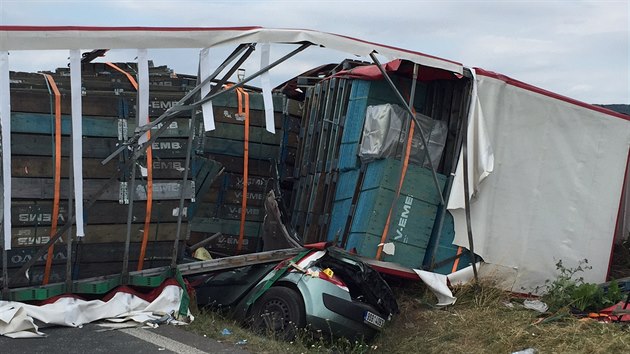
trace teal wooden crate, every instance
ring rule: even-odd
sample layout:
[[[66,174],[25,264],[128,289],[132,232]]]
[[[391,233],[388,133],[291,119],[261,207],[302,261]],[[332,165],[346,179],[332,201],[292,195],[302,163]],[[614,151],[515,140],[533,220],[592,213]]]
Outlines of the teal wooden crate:
[[[223,234],[239,235],[240,231],[240,220],[234,220],[215,218],[209,218],[195,217],[189,222],[190,230],[196,232],[200,232],[213,234],[219,232]],[[244,235],[250,237],[259,237],[262,229],[262,222],[245,221]]]
[[[397,201],[395,210],[391,217],[387,234],[387,240],[397,241],[418,246],[427,247],[434,224],[437,207],[413,197],[401,194]],[[351,233],[364,233],[378,235],[382,235],[395,195],[393,191],[383,188],[378,188],[360,192],[351,228]]]
[[[446,212],[443,223],[441,236],[439,237],[438,244],[434,257],[431,260],[431,255],[428,251],[423,262],[425,267],[431,266],[432,263],[438,265],[430,271],[442,274],[449,274],[453,272],[453,270],[459,270],[468,267],[472,262],[472,258],[467,249],[463,249],[464,254],[460,258],[458,262],[453,259],[457,254],[459,247],[452,243],[455,235],[453,218],[450,212]],[[433,243],[438,238],[434,236]],[[431,245],[427,248],[431,250]],[[457,267],[454,266],[457,262]]]
[[[215,154],[227,155],[231,156],[242,157],[244,154],[244,145],[243,141],[234,140],[211,137],[204,137],[204,152]],[[280,153],[280,147],[275,145],[271,145],[254,142],[249,142],[249,158],[254,159],[268,160],[272,158],[277,158]]]
[[[408,165],[403,184],[401,190],[401,194],[408,195],[412,195],[414,198],[419,199],[431,204],[438,205],[440,202],[439,194],[434,183],[431,170],[418,166],[412,165]],[[376,188],[385,188],[394,192],[398,188],[402,162],[394,159],[383,159],[370,162],[367,166],[362,185],[362,190],[366,190]],[[446,180],[446,176],[437,173],[438,183],[441,191],[443,190]]]
[[[392,241],[395,247],[395,251],[393,255],[389,255],[384,253],[381,254],[381,260],[384,261],[397,263],[410,268],[421,268],[423,258],[426,252],[426,248],[419,246],[404,243],[395,241]],[[361,233],[351,233],[348,238],[347,249],[350,250],[354,249],[360,255],[366,257],[375,258],[379,242],[380,243],[381,239],[380,235],[376,235]]]

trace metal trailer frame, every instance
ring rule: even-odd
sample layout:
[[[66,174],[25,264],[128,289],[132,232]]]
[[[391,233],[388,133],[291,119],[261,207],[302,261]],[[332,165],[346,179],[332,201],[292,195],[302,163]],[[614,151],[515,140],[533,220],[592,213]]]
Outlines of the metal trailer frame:
[[[178,247],[181,232],[182,212],[178,213],[177,228],[170,266],[134,272],[130,272],[128,268],[133,199],[132,192],[128,209],[127,230],[122,274],[74,281],[70,277],[71,252],[68,254],[65,283],[61,283],[23,289],[10,289],[11,282],[8,276],[6,252],[3,246],[2,299],[42,299],[42,296],[53,296],[64,292],[85,291],[87,286],[102,292],[104,288],[110,290],[115,286],[123,284],[152,286],[154,277],[168,275],[172,276],[177,273],[186,274],[190,272],[205,272],[218,269],[217,264],[233,266],[270,259],[279,260],[296,253],[296,249],[285,251],[275,251],[232,257],[228,259],[177,265]],[[180,100],[166,111],[158,118],[143,126],[137,128],[135,134],[110,155],[101,162],[105,164],[125,151],[131,149],[131,157],[118,171],[132,167],[130,190],[134,191],[136,160],[146,153],[147,148],[166,130],[170,121],[183,112],[192,110],[190,126],[194,127],[197,116],[196,111],[199,106],[240,87],[313,45],[325,46],[314,41],[304,40],[298,41],[278,40],[270,42],[298,44],[299,47],[228,88],[222,89],[223,85],[255,49],[256,42],[239,43],[237,47],[217,68],[210,76],[203,80],[198,79],[197,85]],[[354,50],[368,53],[413,119],[420,132],[423,146],[427,146],[427,141],[418,121],[410,107],[384,70],[375,54],[380,52],[389,54],[393,53],[404,59],[420,61],[424,64],[446,70],[460,71],[461,64],[423,54],[354,39],[347,37],[305,30],[295,32],[299,35],[310,35],[324,43],[329,43],[331,48],[340,47],[345,41],[351,49],[344,50],[350,53]],[[70,232],[77,216],[71,215],[68,221],[33,255],[31,259],[20,267],[15,276],[27,276],[28,269],[66,232]],[[0,50],[13,46],[21,46],[28,45],[28,41],[18,44],[7,39],[7,33],[19,33],[31,31],[32,27],[8,26],[0,26]],[[183,210],[194,131],[192,127],[189,133],[188,148],[178,210]],[[117,182],[117,174],[111,177],[91,198],[84,206],[88,211],[109,186]],[[235,62],[204,98],[199,95],[202,86],[209,84],[235,60]],[[43,27],[41,31],[65,31],[75,29],[90,31],[100,29],[75,27],[47,28]],[[429,160],[434,182],[443,206],[444,197],[438,183],[435,168]],[[140,143],[140,138],[154,127],[158,128],[145,143]],[[282,30],[270,30],[270,36],[275,35],[279,38],[283,37]],[[113,30],[132,31],[136,28],[105,28],[101,31]],[[267,29],[247,28],[244,31],[263,32]],[[162,31],[149,28],[147,30]],[[3,235],[3,239],[11,235]],[[414,62],[416,70],[418,64]],[[68,247],[72,246],[69,240]]]

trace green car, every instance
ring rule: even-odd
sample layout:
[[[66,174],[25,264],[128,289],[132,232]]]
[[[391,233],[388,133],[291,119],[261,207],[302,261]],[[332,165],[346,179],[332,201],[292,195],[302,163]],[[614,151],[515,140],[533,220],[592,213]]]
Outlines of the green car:
[[[307,246],[305,251],[294,257],[279,263],[259,264],[206,274],[189,278],[190,283],[196,288],[198,305],[228,310],[236,319],[258,331],[272,334],[279,338],[289,340],[296,336],[296,329],[307,328],[314,332],[357,340],[370,340],[399,309],[390,287],[377,272],[359,259],[341,249],[320,244]]]

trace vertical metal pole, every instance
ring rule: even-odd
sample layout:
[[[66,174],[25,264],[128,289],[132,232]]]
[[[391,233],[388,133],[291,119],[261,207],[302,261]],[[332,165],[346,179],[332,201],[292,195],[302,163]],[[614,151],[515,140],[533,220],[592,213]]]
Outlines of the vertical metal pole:
[[[173,247],[171,263],[171,268],[175,269],[177,265],[178,250],[181,231],[181,225],[184,212],[183,212],[185,196],[186,196],[188,176],[190,168],[194,131],[196,126],[197,110],[195,107],[192,111],[189,131],[188,142],[185,164],[184,175],[182,179],[182,185],[178,209],[178,215],[176,232],[176,236]]]
[[[400,93],[385,70],[381,65],[378,59],[373,52],[370,55],[372,59],[400,101],[410,114],[418,129],[423,145],[428,154],[428,145],[426,137],[414,112]],[[440,197],[441,204],[445,206],[445,201],[437,177],[437,173],[435,168],[432,162],[429,158],[429,166],[431,170],[434,183],[437,192]]]
[[[8,256],[7,251],[3,244],[2,249],[2,276],[3,280],[2,285],[2,299],[5,300],[10,300],[9,288],[8,267],[8,263],[7,258]]]
[[[447,199],[450,196],[453,184],[459,156],[458,151],[462,149],[463,134],[467,134],[467,127],[463,124],[469,113],[471,97],[472,95],[472,86],[471,86],[467,96],[467,101],[464,103],[460,103],[460,107],[467,107],[464,112],[459,122],[455,142],[455,147],[453,150],[451,169],[445,185],[444,194]],[[438,211],[436,225],[434,229],[434,233],[435,237],[433,246],[426,251],[431,257],[424,256],[423,269],[428,270],[432,270],[433,268],[442,233],[445,217],[447,212],[446,205],[443,205]],[[464,75],[468,78],[470,77],[465,70]]]
[[[7,257],[7,249],[11,249],[11,149],[11,117],[10,98],[9,53],[6,51],[0,51],[0,111],[2,170],[1,176],[2,183],[1,185],[3,193],[2,198],[2,224],[3,274],[3,297],[9,296],[8,282]]]
[[[72,284],[72,235],[73,237],[72,227],[69,227],[67,231],[67,244],[66,275],[65,280],[66,292],[69,293],[73,291]],[[69,188],[68,199],[68,210],[67,223],[73,223],[74,211],[73,213],[74,203],[73,201],[74,197],[74,192],[72,188]],[[73,164],[69,164],[69,184],[70,186],[74,185]],[[70,149],[70,161],[72,161],[72,149]],[[79,252],[78,248],[76,252]]]
[[[132,162],[131,167],[132,168],[131,179],[129,183],[129,190],[128,188],[129,200],[126,235],[125,244],[123,258],[122,277],[121,281],[123,285],[124,284],[128,283],[129,273],[129,254],[131,234],[132,225],[133,217],[133,207],[135,196],[135,188],[136,166],[136,161],[135,154],[132,158]]]
[[[464,196],[465,206],[465,213],[467,228],[467,233],[469,244],[469,250],[471,254],[472,264],[475,282],[478,282],[478,274],[476,266],[476,259],[474,251],[473,235],[472,230],[472,225],[470,211],[469,185],[468,164],[467,138],[468,126],[468,118],[466,117],[464,121],[464,127],[462,147],[463,159]],[[476,97],[472,97],[473,101]]]

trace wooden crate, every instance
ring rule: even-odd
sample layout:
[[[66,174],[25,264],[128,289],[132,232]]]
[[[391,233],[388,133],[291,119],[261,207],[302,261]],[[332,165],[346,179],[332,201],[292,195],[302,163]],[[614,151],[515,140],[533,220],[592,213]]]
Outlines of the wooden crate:
[[[383,256],[383,260],[393,261],[411,267],[420,267],[424,259],[426,250],[431,239],[439,203],[439,195],[434,186],[430,171],[420,167],[409,165],[399,198],[396,202],[387,231],[387,236],[385,242],[393,242],[396,246],[396,254],[392,256]],[[348,249],[356,249],[359,254],[372,257],[376,254],[376,247],[380,242],[393,201],[394,202],[400,169],[400,161],[389,159],[384,159],[368,164],[354,214],[346,247]],[[439,175],[440,188],[444,188],[445,176]]]

